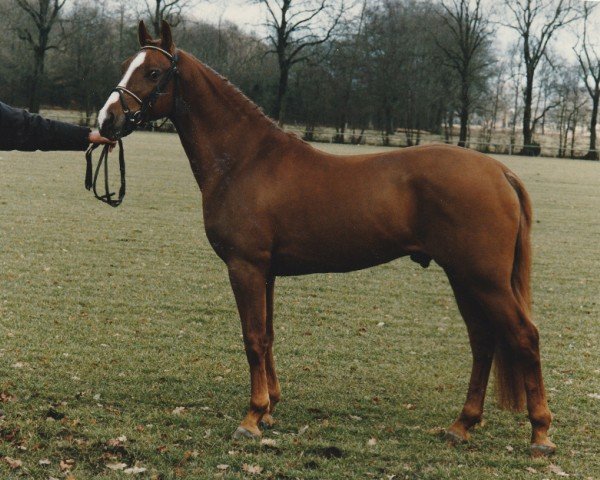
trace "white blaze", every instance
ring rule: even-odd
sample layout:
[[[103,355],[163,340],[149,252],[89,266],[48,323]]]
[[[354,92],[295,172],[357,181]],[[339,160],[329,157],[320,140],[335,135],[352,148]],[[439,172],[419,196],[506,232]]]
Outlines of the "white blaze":
[[[147,51],[143,50],[136,56],[130,64],[126,72],[121,80],[118,85],[122,87],[127,87],[127,84],[131,78],[136,69],[144,63]],[[98,125],[100,129],[107,116],[108,110],[111,105],[119,101],[119,94],[116,92],[112,92],[105,104],[98,114]]]

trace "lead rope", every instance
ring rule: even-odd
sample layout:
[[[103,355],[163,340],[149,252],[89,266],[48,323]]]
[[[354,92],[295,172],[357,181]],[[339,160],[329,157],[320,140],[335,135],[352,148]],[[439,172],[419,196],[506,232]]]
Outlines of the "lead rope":
[[[92,144],[86,152],[86,165],[85,188],[93,191],[95,197],[99,200],[113,207],[118,207],[122,202],[126,192],[125,168],[124,151],[123,145],[121,139],[118,140],[119,152],[119,158],[120,178],[121,184],[117,199],[111,198],[116,194],[110,191],[108,173],[108,158],[110,147],[108,144],[104,145],[97,165],[94,173],[92,158],[93,152],[100,144]],[[101,169],[104,164],[104,179],[105,195],[99,195],[97,191],[97,183]]]

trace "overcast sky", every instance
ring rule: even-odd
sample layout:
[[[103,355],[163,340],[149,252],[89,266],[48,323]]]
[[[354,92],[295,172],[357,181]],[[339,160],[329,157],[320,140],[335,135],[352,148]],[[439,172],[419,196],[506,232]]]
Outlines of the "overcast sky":
[[[264,35],[264,27],[260,24],[264,23],[265,17],[263,9],[260,5],[252,5],[250,2],[242,0],[232,0],[210,1],[201,2],[199,6],[194,9],[194,14],[198,19],[214,23],[218,23],[220,18],[235,23],[247,31],[255,31]]]
[[[265,36],[265,30],[264,23],[266,14],[262,7],[247,0],[203,0],[193,11],[194,16],[201,20],[216,24],[221,20],[233,22],[248,32],[253,31],[261,36]],[[576,42],[579,35],[579,25],[571,27],[567,27],[560,31],[554,39],[553,48],[570,61],[575,61],[575,57],[572,49]],[[504,27],[499,27],[496,38],[498,50],[502,53],[516,40],[516,35],[512,30]],[[587,33],[600,46],[600,4],[590,19],[591,23]],[[599,3],[600,0],[586,0],[592,2]],[[493,2],[497,5],[501,2]]]

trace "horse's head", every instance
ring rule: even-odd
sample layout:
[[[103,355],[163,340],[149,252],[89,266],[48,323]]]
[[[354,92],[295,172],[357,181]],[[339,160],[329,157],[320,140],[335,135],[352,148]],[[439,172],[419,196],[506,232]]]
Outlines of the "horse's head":
[[[175,81],[172,81],[176,73],[176,56],[170,25],[163,20],[161,28],[161,38],[155,40],[149,34],[143,21],[139,22],[138,37],[141,49],[137,54],[124,61],[122,70],[124,74],[116,89],[112,92],[98,116],[98,126],[102,135],[109,138],[116,139],[128,134],[133,129],[134,125],[168,116],[173,112],[175,99]]]

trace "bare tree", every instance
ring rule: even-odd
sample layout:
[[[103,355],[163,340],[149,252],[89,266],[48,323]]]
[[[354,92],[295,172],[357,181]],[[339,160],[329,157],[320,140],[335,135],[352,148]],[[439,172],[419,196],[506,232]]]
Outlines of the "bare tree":
[[[574,158],[575,152],[575,138],[577,125],[581,119],[586,99],[583,99],[582,90],[579,80],[578,74],[570,64],[561,68],[558,77],[558,82],[556,86],[556,92],[558,104],[557,117],[556,122],[558,126],[559,134],[559,142],[558,157],[566,157],[568,153],[569,143],[569,132],[571,133],[570,146],[570,156]]]
[[[582,40],[579,50],[574,49],[577,56],[580,68],[580,76],[592,101],[592,108],[589,127],[590,137],[589,148],[585,158],[594,160],[598,160],[599,156],[596,147],[597,134],[596,131],[598,112],[600,100],[600,58],[598,52],[594,47],[587,34],[588,19],[591,8],[586,1],[584,5],[584,16]]]
[[[67,0],[38,0],[34,2],[30,0],[15,0],[15,2],[30,18],[33,22],[33,28],[25,27],[19,30],[19,34],[20,38],[28,43],[33,51],[34,57],[34,68],[31,78],[29,100],[29,108],[31,112],[39,112],[40,103],[39,98],[39,87],[44,74],[46,53],[51,49],[58,47],[50,43],[50,34],[58,18],[59,13],[65,4]]]
[[[489,64],[484,54],[487,46],[487,39],[491,33],[487,19],[488,15],[482,10],[482,0],[443,0],[441,6],[442,21],[449,33],[444,37],[451,40],[448,42],[436,37],[436,45],[442,50],[450,68],[456,71],[460,82],[459,105],[460,129],[458,145],[465,147],[468,133],[469,117],[473,101],[471,92],[473,83]]]
[[[546,60],[541,62],[538,69],[539,73],[536,77],[537,79],[534,85],[534,93],[532,97],[535,98],[535,106],[532,106],[531,121],[531,132],[533,136],[536,132],[537,125],[541,123],[542,129],[541,133],[544,134],[545,122],[547,114],[559,105],[559,101],[555,98],[554,94],[556,89],[556,83],[555,78],[557,73],[555,66],[550,60],[552,56],[549,51],[545,54]]]
[[[514,21],[501,24],[514,30],[519,34],[522,48],[522,56],[524,61],[526,82],[523,94],[524,101],[523,112],[523,137],[524,143],[523,154],[533,154],[537,150],[533,144],[532,117],[532,110],[534,79],[536,68],[544,55],[550,41],[558,30],[580,17],[576,6],[580,3],[576,0],[504,0],[505,5],[512,15]]]
[[[332,37],[344,11],[344,1],[339,2],[338,8],[334,8],[334,0],[253,0],[257,3],[264,5],[267,11],[266,26],[269,30],[268,41],[271,46],[270,52],[277,55],[279,71],[278,87],[273,110],[274,115],[280,124],[284,123],[285,105],[285,100],[290,72],[294,65],[309,59],[311,55],[310,49],[326,42]]]
[[[160,36],[160,26],[163,19],[169,22],[171,26],[175,27],[180,24],[183,18],[183,14],[184,10],[191,7],[197,3],[197,1],[191,0],[144,0],[147,14],[148,14],[156,36]]]

